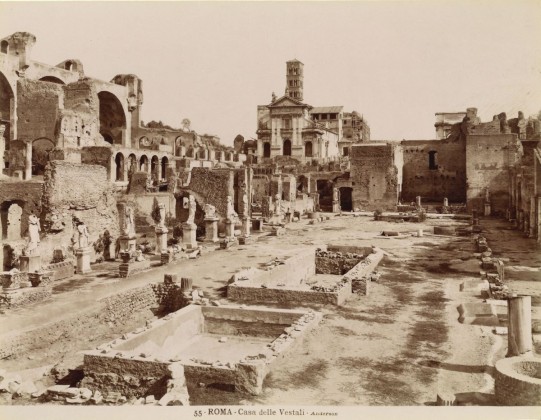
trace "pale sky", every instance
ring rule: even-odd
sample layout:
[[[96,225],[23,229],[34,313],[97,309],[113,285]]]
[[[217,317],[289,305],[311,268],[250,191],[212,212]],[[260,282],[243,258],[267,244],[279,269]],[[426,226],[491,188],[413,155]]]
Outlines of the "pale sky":
[[[130,73],[138,75],[144,82],[143,121],[158,120],[178,128],[183,118],[189,118],[196,132],[217,134],[224,144],[230,144],[238,133],[247,139],[256,136],[256,106],[270,103],[272,91],[282,97],[285,87],[285,61],[296,58],[304,63],[304,101],[313,106],[343,105],[346,111],[355,110],[364,115],[370,124],[372,139],[434,139],[434,113],[463,111],[468,107],[477,107],[484,122],[503,110],[512,119],[521,109],[527,117],[541,111],[541,1],[480,1],[458,2],[426,1],[408,2],[367,1],[363,2],[266,3],[260,2],[108,2],[0,3],[0,39],[17,31],[31,32],[38,38],[31,59],[54,65],[70,58],[81,59],[87,76],[109,81],[117,74]]]

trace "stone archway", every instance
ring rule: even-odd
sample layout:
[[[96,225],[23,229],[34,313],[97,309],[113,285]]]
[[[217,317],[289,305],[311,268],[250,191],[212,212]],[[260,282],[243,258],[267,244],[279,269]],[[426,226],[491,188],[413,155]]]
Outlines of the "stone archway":
[[[123,133],[126,128],[126,118],[122,104],[118,98],[113,94],[107,91],[102,91],[98,93],[99,103],[100,132],[106,141],[115,144],[122,144],[123,138]]]
[[[166,156],[164,156],[161,161],[161,179],[166,179],[167,177],[167,168],[169,160],[168,159]]]
[[[12,88],[7,79],[1,71],[0,74],[0,124],[5,125],[5,130],[3,135],[5,139],[5,145],[6,149],[10,149],[9,148],[11,137],[11,128],[13,113],[12,111],[14,106],[13,104],[14,100],[14,96]]]
[[[118,181],[125,181],[124,177],[125,169],[124,165],[125,165],[124,161],[124,157],[122,153],[118,153],[115,157],[116,171],[116,175],[115,180]]]

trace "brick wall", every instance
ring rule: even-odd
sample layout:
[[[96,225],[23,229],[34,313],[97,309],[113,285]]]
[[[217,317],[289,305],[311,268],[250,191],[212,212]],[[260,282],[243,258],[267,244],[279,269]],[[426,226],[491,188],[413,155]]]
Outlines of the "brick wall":
[[[221,169],[193,168],[191,172],[191,179],[189,189],[199,196],[204,202],[215,206],[218,214],[225,219],[227,212],[227,196],[230,195],[233,200],[235,195],[234,186],[234,171],[227,169]]]
[[[394,209],[397,203],[398,195],[398,169],[395,165],[394,158],[394,146],[385,144],[379,145],[370,144],[366,145],[353,145],[350,157],[351,165],[350,177],[351,177],[353,190],[352,194],[353,208],[361,208],[365,210],[375,210],[376,208],[387,209]]]
[[[505,214],[510,204],[510,181],[509,170],[518,158],[521,147],[516,135],[510,134],[501,134],[499,135],[469,135],[466,139],[466,157],[467,199],[468,209],[477,209],[482,211],[485,193],[485,188],[489,188],[492,210],[493,214]]]

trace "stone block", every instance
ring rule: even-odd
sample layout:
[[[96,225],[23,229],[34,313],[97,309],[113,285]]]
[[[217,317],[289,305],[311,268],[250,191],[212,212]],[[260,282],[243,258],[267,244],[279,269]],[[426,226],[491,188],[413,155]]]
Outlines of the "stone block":
[[[119,277],[126,278],[132,275],[150,268],[151,265],[149,260],[145,260],[143,261],[134,261],[126,263],[121,263],[119,266]]]
[[[29,256],[22,256],[19,258],[20,266],[20,271],[33,273],[41,270],[41,256],[39,255],[31,255]]]
[[[179,275],[177,274],[164,274],[164,283],[167,284],[177,283],[178,281]]]

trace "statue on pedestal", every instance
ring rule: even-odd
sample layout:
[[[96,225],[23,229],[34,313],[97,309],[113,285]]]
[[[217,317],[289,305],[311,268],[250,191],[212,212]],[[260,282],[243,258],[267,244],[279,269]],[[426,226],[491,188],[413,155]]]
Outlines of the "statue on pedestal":
[[[166,227],[165,224],[166,215],[165,208],[165,204],[161,203],[158,205],[159,209],[160,219],[157,226],[158,228],[162,228],[162,229]]]

